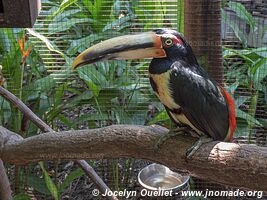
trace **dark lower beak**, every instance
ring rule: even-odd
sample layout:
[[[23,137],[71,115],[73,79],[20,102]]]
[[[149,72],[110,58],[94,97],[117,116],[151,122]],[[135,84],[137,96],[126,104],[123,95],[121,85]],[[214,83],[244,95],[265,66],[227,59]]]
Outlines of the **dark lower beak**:
[[[134,35],[128,35],[117,37],[110,39],[106,40],[91,47],[86,50],[76,57],[74,61],[72,66],[74,69],[80,66],[87,64],[91,64],[99,61],[106,60],[123,60],[130,59],[153,58],[157,58],[166,57],[166,53],[162,47],[161,40],[160,36],[152,32],[147,32],[149,33],[145,33]]]

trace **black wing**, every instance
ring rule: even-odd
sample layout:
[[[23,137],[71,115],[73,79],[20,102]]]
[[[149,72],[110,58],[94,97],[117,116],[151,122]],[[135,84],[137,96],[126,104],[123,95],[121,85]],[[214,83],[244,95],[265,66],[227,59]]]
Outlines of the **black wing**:
[[[224,98],[220,92],[218,88],[216,83],[210,79],[206,73],[199,66],[187,67],[179,62],[175,62],[171,67],[170,83],[170,87],[172,91],[173,98],[177,104],[181,106],[183,113],[192,124],[197,128],[206,134],[207,134],[215,140],[224,140],[227,134],[229,126],[228,108]]]

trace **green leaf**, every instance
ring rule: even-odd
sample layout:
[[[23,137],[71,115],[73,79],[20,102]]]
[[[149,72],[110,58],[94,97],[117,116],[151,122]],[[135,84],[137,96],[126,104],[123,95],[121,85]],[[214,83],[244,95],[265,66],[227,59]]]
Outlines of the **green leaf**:
[[[237,108],[246,102],[250,97],[246,96],[241,96],[236,99],[235,100],[235,104],[236,108]]]
[[[86,0],[82,0],[84,5],[84,7],[85,7],[91,12],[92,11],[93,3],[90,1]]]
[[[27,184],[33,188],[35,188],[33,189],[43,194],[49,195],[51,194],[47,187],[45,182],[44,179],[41,178],[36,176],[30,175],[29,177],[28,175],[27,182],[28,180]]]
[[[74,107],[82,104],[83,100],[84,102],[88,102],[88,100],[92,99],[94,96],[92,92],[93,91],[85,91],[80,94],[76,96],[71,98],[64,104],[63,103],[63,108],[65,109]]]
[[[122,5],[120,4],[122,4],[121,0],[115,0],[112,10],[113,12],[112,11],[113,15],[119,15],[122,9]]]
[[[256,71],[253,76],[253,81],[254,87],[258,90],[260,90],[261,81],[267,76],[267,59],[264,60],[266,61],[261,62],[259,66],[257,67]]]
[[[238,88],[239,84],[239,82],[236,82],[231,85],[226,87],[225,88],[229,94],[234,94],[236,89]]]
[[[90,91],[84,91],[84,92],[68,100],[68,101],[64,106],[64,108],[70,108],[74,106],[76,106],[83,101],[87,102],[88,100],[93,98],[93,93]]]
[[[39,114],[39,116],[42,116],[47,111],[51,108],[51,104],[50,103],[47,95],[45,94],[47,93],[41,93],[39,97],[39,106],[37,110],[39,112],[35,114]]]
[[[62,69],[43,78],[37,79],[36,81],[32,82],[31,82],[26,86],[24,88],[25,93],[28,99],[26,100],[33,100],[37,98],[39,98],[40,93],[46,92],[50,92],[51,90],[59,85],[60,85],[57,80],[59,79],[62,81],[63,81],[69,78],[69,76],[72,72],[70,66],[66,67],[62,66]]]
[[[64,84],[63,84],[59,86],[55,92],[54,99],[54,101],[55,107],[60,106],[62,104],[62,100],[66,90],[67,86],[68,83]]]
[[[4,123],[3,124],[9,123],[8,122],[10,119],[12,113],[11,110],[10,103],[7,101],[2,97],[0,97],[0,114],[2,115],[0,115],[2,119],[0,120]]]
[[[71,172],[70,173],[60,185],[59,188],[59,192],[63,192],[74,180],[84,175],[84,171],[83,170],[79,168],[80,169],[77,169]]]
[[[69,55],[73,55],[77,53],[77,52],[80,53],[86,49],[94,43],[103,40],[107,39],[112,36],[105,33],[101,33],[97,34],[91,34],[88,36],[84,37],[80,39],[74,40],[72,40],[67,51],[67,52]]]
[[[35,98],[39,98],[40,94],[44,92],[48,92],[56,86],[56,78],[50,75],[49,76],[39,79],[29,84],[28,86],[24,87],[25,91],[25,95],[26,93],[28,98],[27,100],[34,100]]]
[[[267,119],[259,119],[260,123],[264,126],[262,127],[267,127]]]
[[[52,16],[54,17],[55,16],[61,12],[62,12],[68,7],[73,4],[77,2],[79,0],[63,0],[59,8],[56,12],[54,12]]]
[[[260,56],[264,58],[267,58],[267,47],[262,47],[260,48],[255,48],[251,50],[251,53],[255,53]]]
[[[57,188],[55,184],[52,180],[45,168],[44,165],[44,163],[43,162],[39,162],[39,166],[40,166],[42,170],[44,175],[44,179],[47,187],[51,194],[55,200],[59,200],[59,193]]]
[[[94,97],[93,93],[90,91],[86,91],[76,96],[69,99],[64,103],[66,104],[61,104],[56,107],[54,107],[48,112],[47,117],[47,121],[51,121],[57,117],[62,110],[75,107],[81,105],[82,103],[82,101],[88,102],[90,99]]]
[[[248,137],[250,132],[249,127],[244,119],[237,119],[237,124],[236,129],[234,135],[234,137]]]
[[[233,49],[225,47],[223,47],[224,50],[223,55],[224,57],[228,57],[237,55],[241,57],[245,56],[244,57],[244,59],[248,60],[249,58],[253,63],[252,59],[257,59],[261,57],[266,58],[267,56],[267,49],[266,47],[256,48],[238,49]]]
[[[57,25],[55,24],[63,20],[64,19],[65,19],[72,16],[81,11],[80,9],[69,9],[71,10],[66,10],[59,14],[55,16],[51,22],[48,24],[52,24],[50,23]]]
[[[85,81],[87,81],[86,82],[88,86],[92,91],[95,95],[96,96],[98,96],[99,92],[101,89],[102,88],[107,87],[109,84],[104,75],[101,74],[94,66],[88,65],[87,66],[79,69],[78,70],[79,77]]]
[[[234,11],[237,15],[239,17],[244,20],[247,24],[249,24],[251,29],[254,31],[256,31],[256,23],[253,17],[246,9],[241,3],[235,2],[229,2],[228,4],[230,9]]]
[[[138,3],[134,6],[135,8],[135,13],[140,23],[144,24],[144,30],[147,30],[153,28],[153,29],[162,27],[166,13],[166,2],[164,1],[138,1]],[[157,15],[155,15],[155,10],[157,11]]]
[[[250,70],[253,75],[256,73],[259,68],[264,68],[264,70],[267,66],[266,67],[267,61],[267,59],[263,58],[262,59],[258,59],[253,65]]]
[[[231,49],[229,48],[224,47],[223,56],[224,58],[228,58],[232,56],[238,56],[249,62],[249,64],[253,64],[254,62],[253,58],[251,58],[251,53],[252,55],[253,51],[248,49],[242,50]]]
[[[76,129],[75,128],[74,124],[73,126],[73,121],[64,116],[65,115],[58,114],[57,117],[57,119],[63,123],[64,125],[68,126],[68,128]]]
[[[79,72],[79,77],[84,80],[87,85],[94,95],[94,96],[98,96],[101,89],[101,88],[96,85],[91,79],[91,78],[82,72]]]
[[[112,7],[114,2],[112,1],[95,0],[93,1],[83,0],[83,4],[86,5],[87,10],[88,8],[90,18],[94,19],[95,21],[96,22],[92,24],[94,32],[101,32],[107,21],[112,18]]]
[[[59,21],[55,24],[50,23],[48,29],[48,30],[50,34],[54,34],[60,32],[62,32],[68,30],[72,27],[76,25],[76,24],[83,23],[87,23],[90,27],[90,24],[88,24],[93,22],[95,21],[89,18],[72,18],[70,19],[66,19],[66,21],[60,21],[59,23]]]
[[[247,113],[239,109],[236,109],[236,117],[239,118],[244,119],[248,122],[247,123],[251,125],[262,126],[260,122],[256,119]]]
[[[103,29],[102,31],[105,32],[103,31],[111,30],[115,30],[120,31],[122,28],[123,24],[125,24],[125,23],[130,21],[134,19],[136,17],[133,15],[130,15],[123,17],[116,20],[111,23],[106,25]],[[132,24],[128,24],[129,27]]]
[[[169,116],[166,110],[164,110],[162,111],[153,118],[149,123],[149,125],[164,121],[169,120],[170,120]]]
[[[247,47],[247,39],[245,35],[241,29],[239,27],[238,23],[235,21],[231,20],[231,19],[227,13],[222,9],[221,12],[222,17],[225,22],[226,23],[231,27],[234,32],[236,36],[242,43],[244,47]]]
[[[25,194],[17,194],[19,195],[15,195],[12,199],[13,200],[31,200],[31,197],[29,195]]]
[[[5,28],[1,28],[0,31],[0,43],[1,49],[3,52],[8,50],[12,50],[13,47],[12,44],[16,44],[16,39],[14,38],[15,34],[13,34],[13,30],[11,29]],[[13,36],[14,37],[9,37],[9,35]]]

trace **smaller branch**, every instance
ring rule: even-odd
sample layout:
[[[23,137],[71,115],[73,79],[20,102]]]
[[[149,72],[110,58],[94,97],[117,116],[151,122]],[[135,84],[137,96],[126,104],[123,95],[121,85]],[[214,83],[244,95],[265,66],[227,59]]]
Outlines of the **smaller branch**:
[[[6,171],[2,160],[0,158],[0,195],[0,199],[9,200],[13,199],[12,198],[12,192]],[[21,136],[6,129],[0,127],[0,147],[2,148],[4,145],[18,141],[23,139]]]
[[[105,183],[98,175],[92,167],[84,160],[79,160],[75,162],[84,170],[86,174],[94,183],[100,191],[103,194],[107,192],[111,191]],[[118,200],[115,196],[111,195],[113,196],[107,197],[107,199],[114,200]]]
[[[38,127],[44,132],[55,132],[52,128],[43,121],[36,115],[18,98],[10,92],[4,88],[0,86],[0,94],[8,100],[19,109],[22,113],[26,115],[29,120],[30,120]],[[100,192],[104,193],[107,191],[111,191],[110,189],[105,183],[98,175],[92,167],[84,160],[76,160],[75,162],[81,167],[89,178],[94,182],[96,186],[100,191]],[[115,196],[111,195],[113,196],[108,196],[107,199],[112,200],[118,200]]]

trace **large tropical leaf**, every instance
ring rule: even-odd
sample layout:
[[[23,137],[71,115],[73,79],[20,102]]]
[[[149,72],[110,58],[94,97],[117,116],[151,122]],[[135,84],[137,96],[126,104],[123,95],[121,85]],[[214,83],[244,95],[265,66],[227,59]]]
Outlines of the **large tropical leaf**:
[[[229,8],[235,12],[237,16],[244,20],[245,20],[246,23],[250,25],[250,28],[254,31],[256,31],[256,23],[253,17],[247,10],[244,6],[243,4],[236,2],[229,2],[228,4]]]
[[[225,23],[229,25],[232,29],[234,32],[236,36],[242,43],[244,47],[247,47],[247,38],[243,31],[240,28],[237,21],[232,20],[228,14],[222,9],[221,12],[222,17]]]

